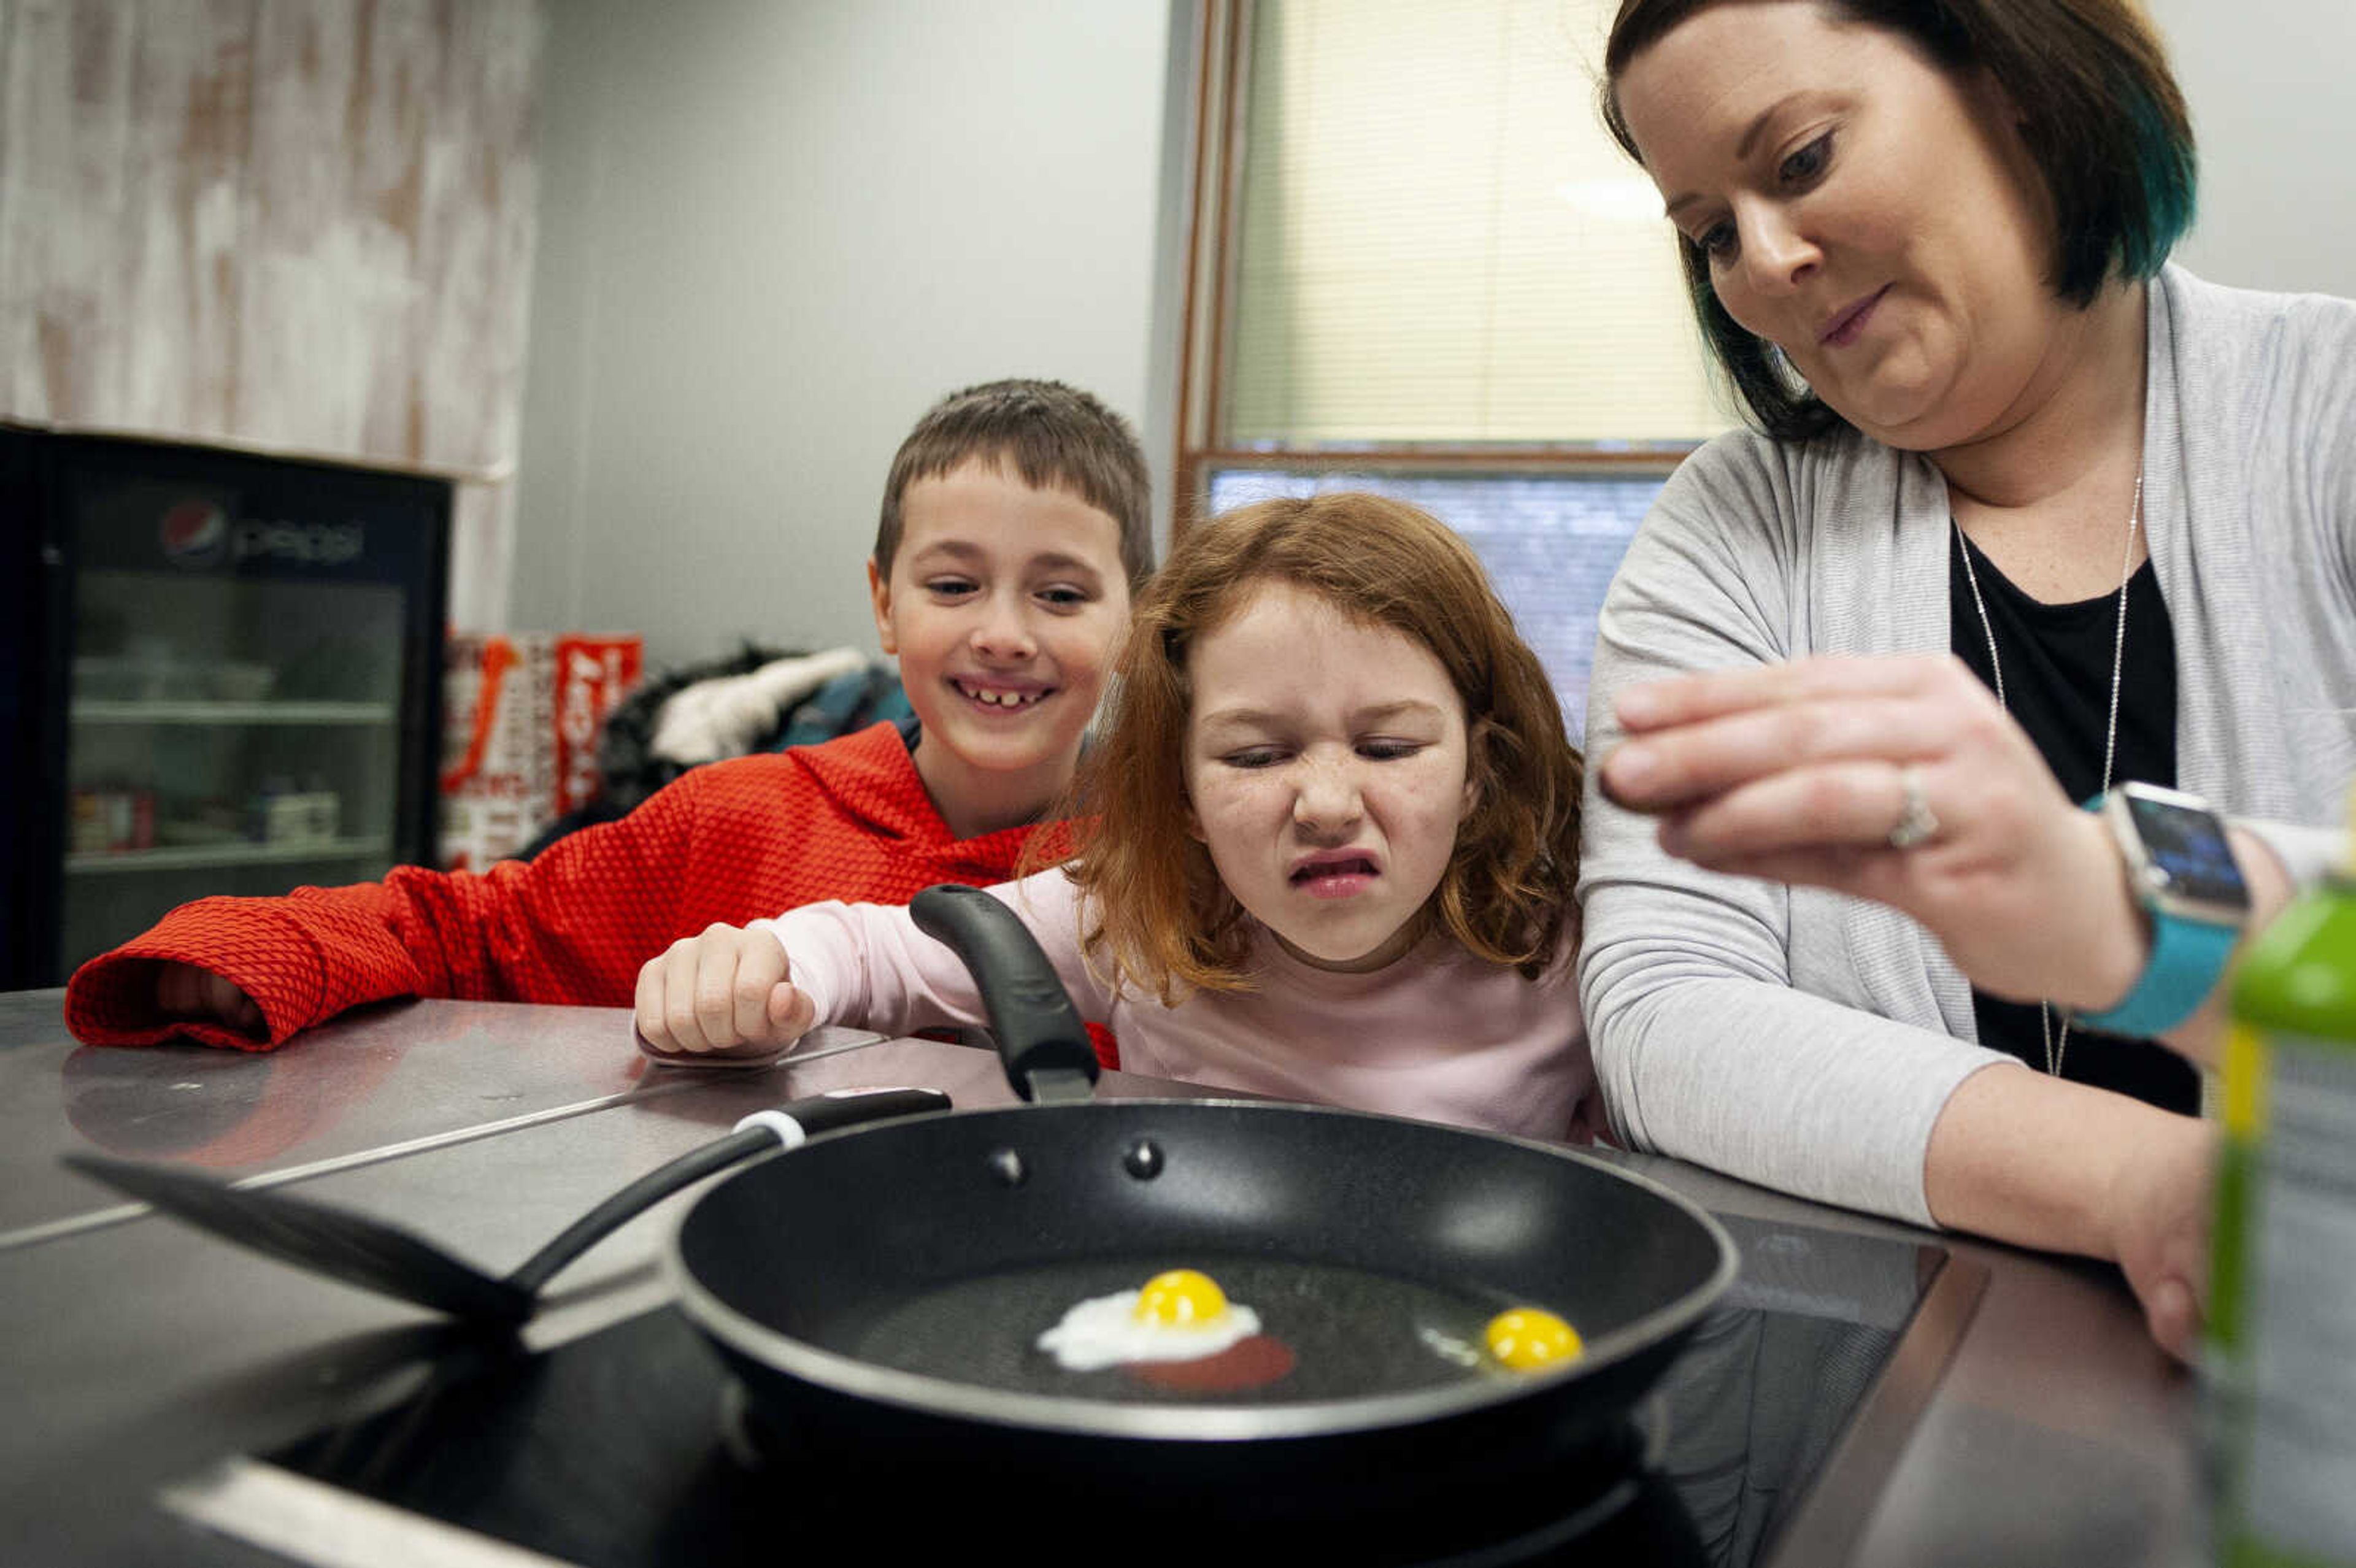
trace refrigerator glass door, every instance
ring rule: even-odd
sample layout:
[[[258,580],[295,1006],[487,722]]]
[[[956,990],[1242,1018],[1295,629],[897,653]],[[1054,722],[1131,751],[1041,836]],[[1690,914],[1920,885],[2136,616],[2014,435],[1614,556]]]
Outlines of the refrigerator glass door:
[[[438,546],[438,518],[405,516],[384,501],[407,496],[416,481],[294,468],[308,484],[241,462],[184,475],[67,468],[62,492],[74,557],[65,770],[66,821],[60,919],[62,972],[135,935],[176,905],[209,894],[260,895],[370,880],[416,853],[417,737],[421,725],[417,637],[427,597],[438,622],[438,575],[417,570],[420,549]],[[392,496],[369,494],[369,479],[392,486]]]

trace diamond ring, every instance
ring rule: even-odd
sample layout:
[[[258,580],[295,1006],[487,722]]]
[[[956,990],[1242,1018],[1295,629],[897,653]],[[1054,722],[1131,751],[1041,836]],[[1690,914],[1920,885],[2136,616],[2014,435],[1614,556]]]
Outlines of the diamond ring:
[[[1939,820],[1928,803],[1917,768],[1910,764],[1899,769],[1902,795],[1900,815],[1886,835],[1887,842],[1892,848],[1903,850],[1916,847],[1933,837],[1938,830]]]

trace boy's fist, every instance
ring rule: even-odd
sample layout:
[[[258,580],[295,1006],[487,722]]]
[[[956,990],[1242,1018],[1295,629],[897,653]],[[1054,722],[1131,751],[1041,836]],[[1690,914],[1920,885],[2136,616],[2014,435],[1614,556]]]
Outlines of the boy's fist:
[[[189,964],[167,961],[157,965],[155,1001],[158,1011],[166,1018],[213,1020],[249,1033],[260,1033],[265,1026],[260,1008],[229,979]]]

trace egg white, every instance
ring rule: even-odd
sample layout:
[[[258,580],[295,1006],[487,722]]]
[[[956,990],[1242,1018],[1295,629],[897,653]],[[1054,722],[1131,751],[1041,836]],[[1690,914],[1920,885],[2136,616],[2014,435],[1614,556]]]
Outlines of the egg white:
[[[1186,1361],[1213,1356],[1258,1333],[1260,1325],[1255,1310],[1230,1301],[1225,1312],[1206,1322],[1180,1325],[1138,1320],[1134,1314],[1141,1291],[1130,1290],[1082,1301],[1071,1308],[1059,1323],[1040,1334],[1038,1348],[1052,1354],[1066,1371],[1095,1371],[1126,1363]]]

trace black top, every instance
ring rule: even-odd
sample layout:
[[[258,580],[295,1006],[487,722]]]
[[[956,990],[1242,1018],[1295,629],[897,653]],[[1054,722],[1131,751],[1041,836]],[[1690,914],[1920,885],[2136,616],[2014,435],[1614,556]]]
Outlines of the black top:
[[[2044,604],[2023,592],[1951,526],[1950,610],[1952,651],[1994,690],[1988,636],[2000,655],[2006,706],[2030,737],[2071,799],[2083,803],[2101,792],[2118,624],[2117,592],[2072,603]],[[2117,745],[2111,783],[2133,780],[2170,787],[2175,784],[2177,678],[2171,622],[2148,560],[2130,579],[2120,677]],[[2062,1054],[2062,1077],[2133,1095],[2167,1109],[2191,1115],[2201,1103],[2198,1072],[2166,1047],[2072,1027]],[[1975,1015],[1981,1041],[2046,1070],[2040,1007],[1994,998],[1974,988]],[[1985,630],[1966,576],[1965,549],[1987,611]],[[2056,1010],[2051,1022],[2058,1038],[2062,1016]]]

